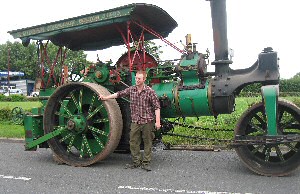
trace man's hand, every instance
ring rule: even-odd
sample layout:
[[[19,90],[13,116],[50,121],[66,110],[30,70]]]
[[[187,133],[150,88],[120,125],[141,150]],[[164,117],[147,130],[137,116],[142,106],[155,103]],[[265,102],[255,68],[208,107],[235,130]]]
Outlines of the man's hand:
[[[100,94],[99,95],[98,99],[101,100],[105,101],[106,100],[108,99],[104,96]]]

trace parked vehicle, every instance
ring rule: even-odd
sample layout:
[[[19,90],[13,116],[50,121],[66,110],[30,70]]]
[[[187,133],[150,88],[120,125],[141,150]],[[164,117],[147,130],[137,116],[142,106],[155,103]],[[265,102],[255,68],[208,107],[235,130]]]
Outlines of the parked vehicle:
[[[39,92],[33,92],[29,95],[33,97],[38,97],[39,96]]]
[[[23,95],[23,91],[20,89],[11,89],[5,93],[4,94],[5,96],[14,95]]]

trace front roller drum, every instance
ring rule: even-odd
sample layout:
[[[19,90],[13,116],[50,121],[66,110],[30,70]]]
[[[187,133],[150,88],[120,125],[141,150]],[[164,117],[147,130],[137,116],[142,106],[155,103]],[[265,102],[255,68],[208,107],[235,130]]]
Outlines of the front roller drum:
[[[244,145],[240,146],[235,149],[242,162],[252,171],[261,175],[270,176],[284,176],[289,174],[296,170],[300,165],[300,142],[295,141],[295,142],[290,141],[284,142],[278,142],[253,145]],[[267,118],[264,109],[264,105],[262,102],[255,104],[244,113],[239,121],[235,130],[235,135],[247,137],[252,137],[267,136]],[[299,137],[300,133],[300,111],[298,107],[288,101],[279,100],[278,104],[277,121],[278,135],[289,137]]]
[[[104,101],[98,100],[99,94],[106,95],[110,94],[107,89],[99,85],[92,83],[80,82],[82,83],[71,83],[61,86],[52,94],[47,103],[44,113],[44,129],[45,133],[49,133],[59,129],[63,129],[63,132],[59,135],[49,140],[48,143],[53,152],[56,159],[63,163],[74,166],[87,166],[97,162],[106,158],[109,154],[113,152],[118,145],[122,134],[122,117],[120,109],[115,99]]]

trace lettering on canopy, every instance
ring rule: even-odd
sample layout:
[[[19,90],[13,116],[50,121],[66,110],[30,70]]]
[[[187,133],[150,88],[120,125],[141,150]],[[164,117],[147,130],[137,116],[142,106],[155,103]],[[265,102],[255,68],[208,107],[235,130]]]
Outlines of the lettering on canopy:
[[[75,18],[76,19],[71,19],[60,21],[53,23],[47,24],[40,26],[34,27],[30,29],[26,29],[22,31],[20,31],[14,34],[14,38],[26,37],[43,33],[59,30],[66,29],[71,27],[75,27],[83,25],[90,24],[120,17],[124,16],[129,15],[132,10],[131,8],[126,8],[128,9],[117,10],[104,13],[97,13],[93,15],[84,16]]]

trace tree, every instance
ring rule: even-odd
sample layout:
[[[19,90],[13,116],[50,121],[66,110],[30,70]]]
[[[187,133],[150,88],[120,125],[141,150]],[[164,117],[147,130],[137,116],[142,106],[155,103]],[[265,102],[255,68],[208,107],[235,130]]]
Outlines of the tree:
[[[160,50],[161,46],[159,45],[158,47],[155,42],[151,41],[145,41],[144,46],[146,51],[154,57],[157,59],[155,60],[160,60],[160,55],[164,52]]]
[[[156,45],[156,43],[150,40],[146,41],[144,41],[144,47],[146,52],[153,56],[156,60],[160,60],[160,55],[164,52],[160,50],[161,46],[160,45]],[[135,44],[130,47],[131,51],[136,50],[134,49],[138,48],[138,41],[136,41],[133,43]]]
[[[300,72],[298,72],[298,73],[294,75],[291,79],[300,79]]]
[[[27,45],[29,46],[25,48],[21,43],[17,42],[12,43],[8,41],[6,44],[0,45],[0,70],[8,70],[8,49],[10,49],[10,71],[20,71],[25,73],[25,79],[31,79],[35,77],[36,76],[33,76],[37,70],[35,67],[36,66],[37,58],[35,46],[34,44]]]
[[[36,42],[32,42],[25,48],[21,43],[17,42],[10,42],[8,41],[4,44],[0,45],[0,70],[8,70],[8,50],[10,47],[10,71],[20,71],[25,73],[24,79],[35,79],[39,75],[40,67],[39,68],[40,63],[38,60],[38,46]],[[71,67],[77,64],[86,62],[86,54],[82,51],[72,51],[68,50],[65,64]],[[50,59],[51,64],[46,64],[49,69],[52,64],[56,56],[59,47],[55,46],[53,43],[49,42],[47,46],[47,52]],[[59,62],[57,64],[57,71],[61,71]]]

